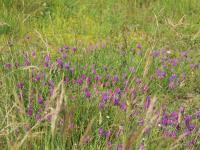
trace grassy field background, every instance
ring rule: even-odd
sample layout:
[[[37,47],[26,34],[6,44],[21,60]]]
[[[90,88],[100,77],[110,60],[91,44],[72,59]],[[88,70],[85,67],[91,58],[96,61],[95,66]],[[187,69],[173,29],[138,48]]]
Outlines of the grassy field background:
[[[199,121],[200,101],[200,71],[198,65],[200,61],[200,0],[195,0],[0,0],[0,149],[90,149],[94,150],[107,149],[159,149],[200,149],[200,132]],[[122,90],[114,96],[120,99],[120,105],[114,102],[117,107],[107,102],[104,109],[100,108],[106,92],[115,91],[118,87]],[[169,115],[167,120],[173,120],[171,124],[159,123],[167,113]],[[171,78],[175,73],[178,83],[173,82],[176,86],[170,84]],[[187,117],[195,116],[191,125],[187,124]],[[47,56],[50,56],[52,67],[46,66]],[[151,97],[151,104],[146,106],[147,96]],[[66,64],[70,64],[70,69],[63,70]],[[175,129],[174,120],[180,129]],[[176,132],[176,136],[172,135],[171,129]],[[68,50],[67,45],[71,49],[65,53],[63,49]],[[52,95],[47,94],[52,90],[54,91]],[[156,57],[158,50],[160,57]],[[32,114],[28,113],[32,107]],[[46,109],[45,102],[49,103]],[[91,77],[91,82],[86,81]],[[165,72],[159,72],[159,68]],[[146,129],[152,129],[147,133]],[[108,82],[112,85],[106,86]],[[40,105],[39,100],[43,99]],[[194,128],[190,127],[195,124]]]

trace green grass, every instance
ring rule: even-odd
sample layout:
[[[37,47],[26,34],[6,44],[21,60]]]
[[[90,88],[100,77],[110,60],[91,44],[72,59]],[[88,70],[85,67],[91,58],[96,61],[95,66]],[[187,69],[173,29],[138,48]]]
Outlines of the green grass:
[[[89,150],[105,149],[108,141],[112,141],[112,149],[116,149],[118,143],[122,143],[124,149],[130,137],[134,138],[131,142],[131,149],[137,149],[144,138],[145,149],[168,149],[177,144],[177,149],[186,149],[184,145],[194,137],[197,141],[196,145],[191,148],[196,150],[200,149],[199,136],[195,132],[175,143],[181,137],[184,126],[184,117],[197,111],[200,107],[200,70],[190,70],[190,63],[200,63],[200,0],[194,0],[80,0],[0,0],[0,149],[77,149]],[[177,111],[183,105],[186,109],[181,119],[182,127],[176,138],[164,137],[162,132],[170,127],[159,128],[155,118],[157,112],[164,113],[163,109],[167,106],[167,112]],[[120,87],[125,91],[123,76],[126,72],[129,90],[136,90],[137,94],[135,99],[130,91],[120,97],[120,101],[127,103],[127,111],[123,110],[107,102],[104,110],[99,110],[98,106],[101,99],[101,94],[97,94],[94,85],[96,85],[99,92]],[[110,87],[106,87],[95,82],[88,86],[92,95],[89,100],[85,98],[83,91],[86,83],[82,86],[73,83],[82,75],[90,76],[92,81],[95,77],[90,68],[95,64],[97,74],[101,75],[103,84],[107,82],[106,75],[118,75],[120,79],[116,84],[112,83]],[[51,56],[51,62],[62,56],[56,51],[65,45],[79,48],[76,53],[70,51],[67,55],[66,63],[70,62],[75,71],[64,71],[58,67],[47,69],[43,68],[44,56],[49,52]],[[163,54],[163,57],[180,59],[178,66],[172,67],[167,63],[168,67],[163,70],[167,73],[165,78],[161,80],[155,79],[155,70],[163,64],[160,59],[154,59],[151,54],[156,49],[170,51],[172,54]],[[41,113],[45,121],[37,122],[35,116],[42,106],[36,102],[40,93],[49,104],[49,108]],[[168,82],[172,73],[176,73],[178,77],[186,73],[186,79],[174,89],[169,89]],[[3,66],[7,63],[24,63],[23,53],[27,53],[31,62],[31,67],[22,66],[8,70]],[[143,110],[145,97],[151,95],[151,103],[155,99],[154,109]],[[58,92],[49,97],[47,80],[53,80]],[[110,138],[101,137],[97,134],[99,128],[112,131]],[[48,114],[57,112],[58,108],[57,121],[53,122],[46,121]],[[45,77],[41,81],[35,82],[32,78],[32,74],[44,73]],[[27,112],[31,98],[33,102],[33,117],[28,117]],[[83,144],[82,137],[90,135],[91,141],[87,144]],[[150,134],[143,136],[142,129],[152,127]],[[182,58],[180,52],[185,50],[189,52],[187,60]],[[67,76],[71,79],[67,85],[62,82],[63,76]],[[20,82],[24,82],[24,87],[21,91],[15,86]],[[143,85],[148,85],[150,90],[146,93],[142,92]],[[138,126],[138,122],[143,117],[145,122],[144,126]],[[122,125],[124,129],[121,135],[115,136]],[[134,82],[139,77],[142,81],[142,86]],[[135,73],[130,73],[130,67],[135,67]],[[135,47],[139,42],[142,46],[142,50]],[[68,128],[71,122],[76,126],[72,129]],[[199,119],[192,121],[199,127]],[[132,112],[140,114],[130,118]],[[36,58],[30,55],[35,49]],[[108,71],[103,70],[104,65],[108,67]],[[21,100],[19,93],[24,93]],[[84,70],[85,65],[91,66]],[[59,108],[59,101],[63,102]]]

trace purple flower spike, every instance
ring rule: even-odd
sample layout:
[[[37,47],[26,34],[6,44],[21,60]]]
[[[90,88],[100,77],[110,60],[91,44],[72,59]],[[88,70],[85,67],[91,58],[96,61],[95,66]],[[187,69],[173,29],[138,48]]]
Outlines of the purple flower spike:
[[[171,59],[171,65],[176,66],[177,66],[178,62],[179,61],[175,58]]]
[[[154,58],[155,57],[159,57],[160,55],[160,51],[158,50],[154,50],[152,54]]]
[[[69,46],[65,45],[64,47],[67,51],[69,48]]]
[[[197,142],[197,140],[195,139],[193,139],[187,143],[186,146],[186,147],[190,148],[196,144]]]
[[[24,88],[24,84],[22,83],[18,83],[17,86],[19,89],[23,89]]]
[[[106,137],[108,140],[111,135],[111,130],[108,130],[106,133]]]
[[[91,95],[90,91],[86,88],[84,91],[86,97],[89,98],[91,97]]]
[[[82,85],[83,83],[83,81],[80,77],[76,82],[78,83],[76,84]]]
[[[177,74],[172,74],[169,80],[170,82],[171,80],[171,82],[175,80],[177,76],[175,75]]]
[[[48,55],[45,56],[44,61],[44,67],[49,67],[50,57],[49,53]]]
[[[33,115],[33,108],[31,104],[30,104],[28,108],[28,112],[27,112],[30,117]]]
[[[185,108],[181,106],[179,109],[180,114],[181,113],[184,113]]]
[[[148,96],[147,95],[146,100],[144,104],[144,108],[147,109],[149,108],[151,100],[150,96]]]
[[[99,109],[102,110],[105,106],[105,102],[101,101],[99,104]]]
[[[96,80],[94,81],[100,81],[101,79],[102,78],[98,75],[96,75],[94,79]]]
[[[172,131],[166,130],[164,132],[164,136],[169,137],[175,138],[177,135],[176,131]]]
[[[125,111],[127,108],[127,104],[123,102],[123,104],[122,102],[120,108]]]
[[[77,48],[72,48],[73,52],[76,52],[77,50]]]
[[[12,64],[8,63],[9,64],[5,64],[4,67],[6,69],[11,69],[12,68]]]
[[[184,120],[185,120],[185,124],[188,130],[191,131],[195,128],[195,125],[190,123],[192,119],[192,116],[186,116]]]
[[[99,136],[104,136],[104,129],[103,128],[99,128],[98,131]]]
[[[172,81],[170,81],[168,85],[168,86],[170,89],[174,89],[175,87],[175,83]]]
[[[143,46],[139,43],[135,46],[139,49],[143,48],[141,47]]]
[[[136,84],[138,84],[138,85],[142,82],[141,79],[137,78],[135,80]]]
[[[198,112],[193,115],[195,119],[196,117],[196,119],[200,118],[200,112]]]
[[[42,96],[38,96],[38,102],[39,104],[43,104],[43,97]]]
[[[106,102],[109,98],[108,92],[106,92],[102,94],[102,101]]]
[[[37,120],[35,121],[40,121],[42,117],[41,116],[40,114],[37,114],[35,119]]]
[[[144,142],[142,141],[138,146],[139,150],[144,150]]]
[[[167,126],[168,124],[168,116],[165,114],[164,114],[161,121],[162,125]]]
[[[104,66],[104,70],[107,71],[108,70],[107,66]]]
[[[70,64],[68,63],[67,62],[64,66],[65,69],[68,70],[70,69]]]
[[[62,59],[58,58],[56,61],[59,66],[62,67],[63,66],[63,62]]]
[[[195,64],[194,65],[194,69],[198,69],[199,68],[199,64],[197,63]]]
[[[65,83],[68,83],[69,82],[69,78],[70,77],[66,76],[64,78]]]
[[[120,94],[121,93],[121,89],[119,87],[115,89],[115,92],[116,94]]]
[[[167,74],[159,69],[157,69],[156,72],[156,74],[159,79],[163,79],[166,75]]]
[[[108,150],[110,150],[111,149],[112,143],[109,141],[108,140],[107,146]]]
[[[61,53],[63,53],[64,49],[63,48],[59,48],[58,52]]]
[[[32,57],[35,58],[36,56],[36,51],[34,51],[36,50],[32,51]]]
[[[182,51],[181,54],[182,57],[187,57],[188,53],[187,51]]]
[[[117,97],[114,101],[114,105],[118,106],[119,104],[119,99]]]
[[[117,146],[117,150],[122,150],[123,148],[122,144],[118,144]]]
[[[113,78],[113,81],[116,82],[119,80],[118,76],[116,74]]]

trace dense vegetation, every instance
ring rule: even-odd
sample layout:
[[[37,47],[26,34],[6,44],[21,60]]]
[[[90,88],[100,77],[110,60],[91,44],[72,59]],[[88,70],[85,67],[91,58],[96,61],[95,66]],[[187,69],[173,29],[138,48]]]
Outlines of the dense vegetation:
[[[107,149],[127,150],[136,149],[170,149],[200,149],[200,27],[200,0],[194,0],[75,0],[0,0],[0,149],[90,149],[94,150]]]

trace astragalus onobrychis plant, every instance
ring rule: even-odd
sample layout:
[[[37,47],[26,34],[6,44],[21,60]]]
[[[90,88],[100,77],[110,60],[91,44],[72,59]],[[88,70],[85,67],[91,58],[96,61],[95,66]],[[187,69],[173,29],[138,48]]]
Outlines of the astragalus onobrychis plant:
[[[1,99],[0,148],[5,149],[89,149],[115,149],[119,150],[144,149],[200,149],[200,97],[198,96],[200,92],[200,71],[199,64],[192,56],[189,51],[175,51],[163,48],[154,50],[145,47],[141,44],[137,44],[133,47],[124,51],[107,43],[102,45],[83,47],[75,47],[68,45],[61,46],[58,50],[51,50],[43,51],[39,49],[35,49],[27,50],[11,48],[1,55],[1,82],[0,80]]]

